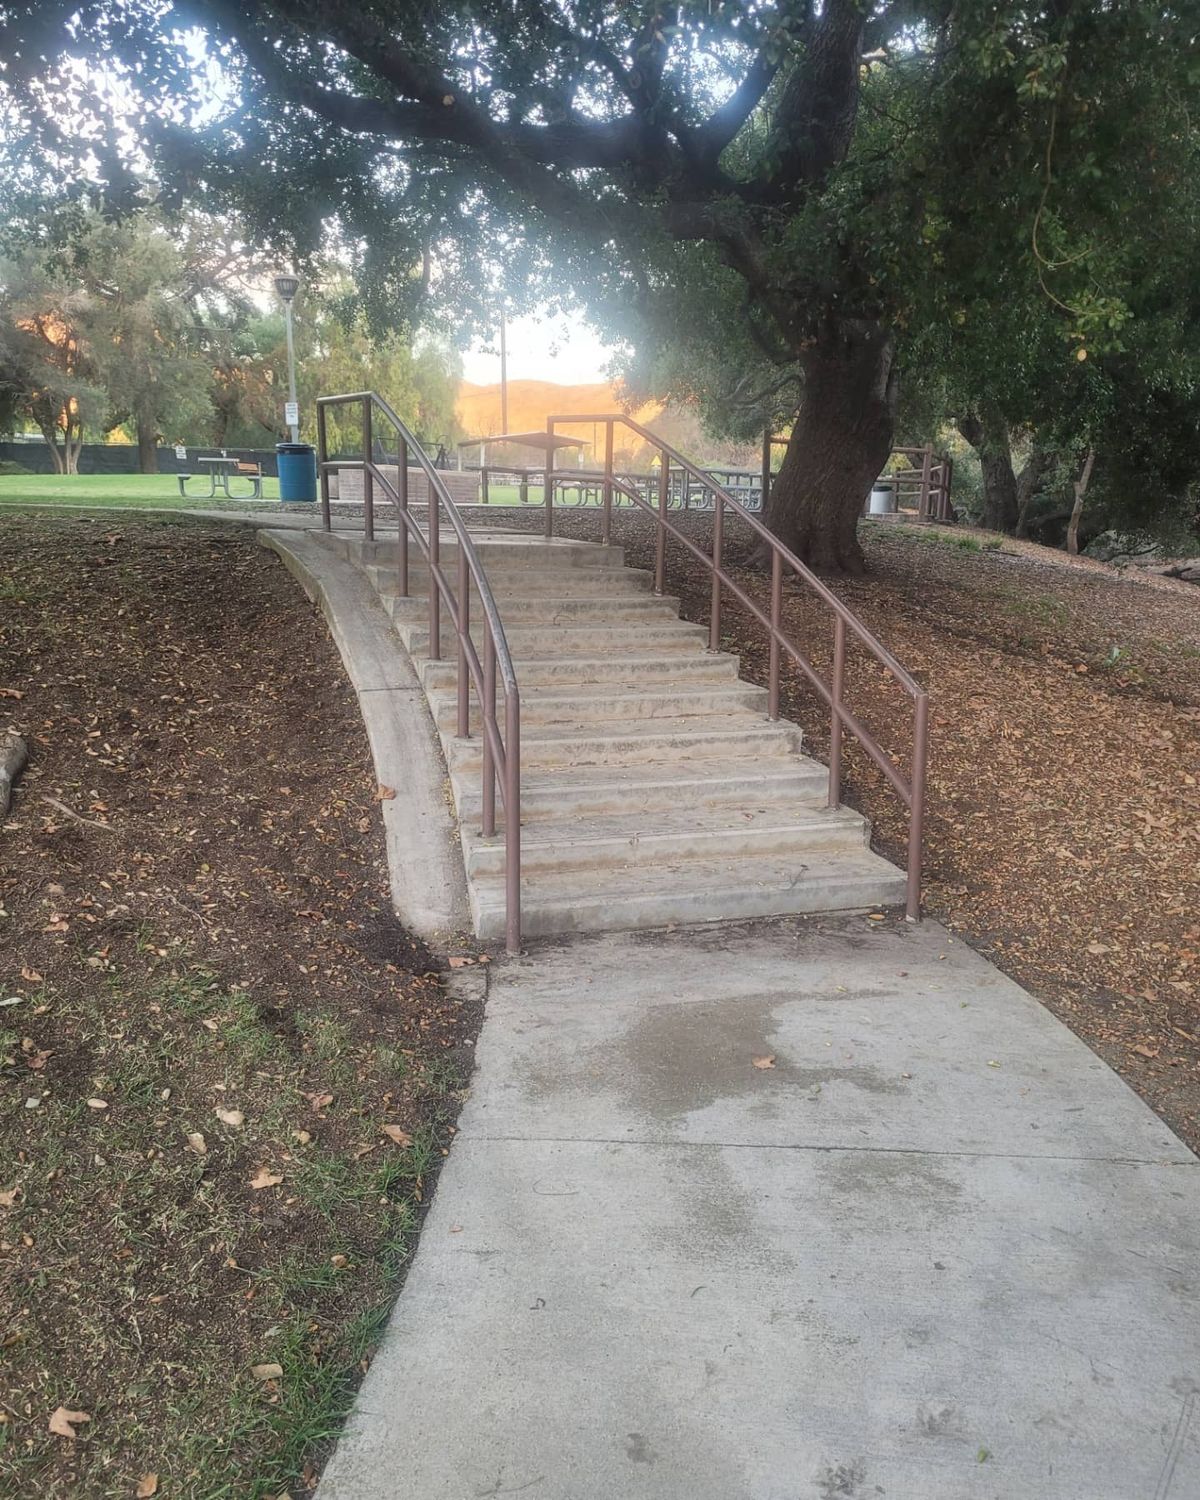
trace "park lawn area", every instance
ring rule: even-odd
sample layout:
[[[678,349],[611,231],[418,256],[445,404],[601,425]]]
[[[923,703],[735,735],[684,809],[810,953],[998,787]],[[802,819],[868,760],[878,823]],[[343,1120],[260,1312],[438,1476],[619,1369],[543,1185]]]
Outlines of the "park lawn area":
[[[287,574],[247,531],[157,517],[99,518],[9,514],[0,529],[0,720],[26,736],[32,756],[0,840],[0,1495],[66,1500],[157,1495],[170,1500],[308,1495],[394,1301],[470,1067],[478,1007],[449,992],[438,960],[400,926],[391,910],[377,787],[357,703],[320,619]]]
[[[173,474],[75,475],[34,474],[30,475],[0,475],[0,504],[74,504],[81,505],[179,507],[214,504],[207,497],[207,480],[200,476],[190,485],[198,494],[186,498],[180,497],[177,476]],[[278,499],[278,480],[267,476],[263,481],[263,499]],[[229,504],[218,491],[219,502]]]

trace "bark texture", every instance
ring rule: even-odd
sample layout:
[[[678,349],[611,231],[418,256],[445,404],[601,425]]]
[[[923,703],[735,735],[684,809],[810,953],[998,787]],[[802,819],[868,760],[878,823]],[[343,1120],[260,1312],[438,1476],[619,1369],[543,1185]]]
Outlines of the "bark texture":
[[[892,445],[896,393],[892,341],[886,332],[873,324],[843,323],[826,330],[803,352],[804,397],[782,465],[772,484],[765,519],[768,528],[815,571],[860,574],[866,567],[856,529],[872,485],[886,464]]]
[[[143,474],[155,474],[159,473],[157,454],[157,433],[154,420],[140,413],[137,418],[137,436],[139,472]]]

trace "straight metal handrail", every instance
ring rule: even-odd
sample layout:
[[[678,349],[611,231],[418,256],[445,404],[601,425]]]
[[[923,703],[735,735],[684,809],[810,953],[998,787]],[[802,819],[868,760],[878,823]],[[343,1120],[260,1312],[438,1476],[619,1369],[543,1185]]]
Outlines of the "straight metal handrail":
[[[861,745],[909,811],[906,914],[913,922],[920,919],[923,832],[928,754],[929,695],[856,615],[748,509],[671,445],[629,416],[607,414],[550,416],[547,420],[547,437],[552,440],[556,425],[606,423],[606,467],[602,516],[602,542],[611,541],[612,494],[619,490],[656,520],[655,593],[665,592],[665,546],[669,534],[706,567],[712,578],[709,612],[709,650],[718,651],[723,587],[767,630],[769,643],[768,718],[779,719],[781,654],[788,655],[831,711],[828,806],[841,804],[843,734],[848,731]],[[853,634],[913,700],[913,752],[909,778],[902,775],[882,745],[843,703],[847,630]],[[785,564],[832,611],[834,619],[832,670],[828,684],[781,628],[783,568]],[[724,516],[728,505],[767,547],[771,558],[771,587],[768,616],[723,568]],[[715,494],[712,556],[668,520],[669,465],[674,464]],[[611,472],[612,427],[619,422],[656,448],[660,453],[658,507],[652,506],[639,490]],[[554,442],[548,441],[544,482],[545,536],[553,536],[554,489],[560,480],[577,478],[575,471],[554,469]]]
[[[318,460],[323,528],[331,531],[329,475],[346,471],[363,473],[365,539],[375,540],[374,505],[376,485],[398,511],[399,596],[409,598],[409,541],[414,541],[429,570],[429,653],[432,660],[441,659],[441,607],[444,603],[458,640],[456,735],[470,738],[470,699],[472,686],[480,707],[482,734],[482,834],[494,837],[497,778],[504,815],[506,902],[506,950],[519,953],[521,940],[520,841],[520,696],[516,675],[497,604],[477,550],[444,481],[415,436],[386,400],[371,391],[319,397],[317,402]],[[363,458],[328,458],[327,414],[330,408],[361,404]],[[399,443],[396,484],[373,459],[374,417],[377,413],[394,429]],[[431,491],[426,534],[409,511],[408,461],[411,454],[424,473]],[[444,509],[458,543],[457,595],[440,564],[441,516]],[[485,626],[483,662],[470,635],[472,583],[479,597]],[[504,729],[502,735],[497,710],[497,671],[504,686]]]

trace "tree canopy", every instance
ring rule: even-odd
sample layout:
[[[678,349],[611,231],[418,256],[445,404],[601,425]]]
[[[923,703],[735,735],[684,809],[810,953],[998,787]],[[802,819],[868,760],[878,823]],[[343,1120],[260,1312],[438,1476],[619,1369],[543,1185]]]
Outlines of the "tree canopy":
[[[311,256],[335,236],[377,316],[411,313],[433,297],[461,329],[483,316],[501,262],[508,291],[583,301],[639,351],[636,376],[710,400],[797,418],[768,519],[788,542],[821,566],[857,568],[856,517],[892,442],[899,370],[911,368],[929,329],[968,329],[1007,283],[1045,304],[1037,318],[1047,360],[1058,369],[1121,350],[1135,270],[1145,264],[1189,136],[1198,76],[1196,3],[956,0],[687,0],[670,6],[577,0],[455,0],[435,6],[339,0],[315,8],[306,0],[41,0],[0,6],[0,42],[10,100],[64,159],[76,148],[62,122],[80,117],[80,80],[95,93],[80,129],[115,198],[127,183],[130,133],[153,158],[168,195],[233,205],[257,234]]]

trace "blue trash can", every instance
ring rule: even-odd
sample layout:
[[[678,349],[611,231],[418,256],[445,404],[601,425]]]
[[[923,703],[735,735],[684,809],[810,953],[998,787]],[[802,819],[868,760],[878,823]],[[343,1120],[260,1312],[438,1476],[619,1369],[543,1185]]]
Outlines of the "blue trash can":
[[[281,503],[315,502],[318,494],[317,470],[315,449],[310,444],[287,442],[276,444],[277,462]]]

